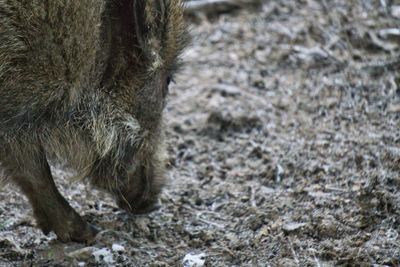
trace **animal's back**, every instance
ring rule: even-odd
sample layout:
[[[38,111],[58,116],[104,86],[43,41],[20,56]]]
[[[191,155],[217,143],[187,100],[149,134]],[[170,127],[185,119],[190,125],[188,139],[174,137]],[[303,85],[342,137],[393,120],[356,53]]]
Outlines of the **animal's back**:
[[[102,1],[87,0],[0,0],[0,107],[1,126],[3,133],[9,124],[14,128],[19,124],[23,127],[25,122],[33,123],[37,120],[43,120],[44,114],[54,112],[55,107],[61,108],[76,97],[85,88],[97,85],[93,83],[98,80],[94,76],[99,72],[95,70],[96,55],[100,50],[100,30],[103,6]],[[50,106],[54,110],[49,110]]]

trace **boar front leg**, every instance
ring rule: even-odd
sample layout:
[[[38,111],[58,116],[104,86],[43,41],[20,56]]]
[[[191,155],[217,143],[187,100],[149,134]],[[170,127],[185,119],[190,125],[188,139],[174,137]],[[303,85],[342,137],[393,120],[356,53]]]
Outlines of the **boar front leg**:
[[[30,143],[18,142],[18,146],[14,144],[9,146],[0,153],[2,164],[10,178],[19,186],[21,190],[27,197],[31,203],[38,227],[47,235],[50,231],[54,231],[58,238],[64,242],[72,241],[83,242],[89,242],[93,240],[96,233],[96,230],[83,220],[79,215],[69,204],[58,191],[53,180],[49,166],[46,158],[45,153],[41,147]]]

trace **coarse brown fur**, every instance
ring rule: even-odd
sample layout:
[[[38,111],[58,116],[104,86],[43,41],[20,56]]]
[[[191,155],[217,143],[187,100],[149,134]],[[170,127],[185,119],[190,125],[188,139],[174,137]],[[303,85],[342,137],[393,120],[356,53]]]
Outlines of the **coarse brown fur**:
[[[81,177],[85,177],[93,184],[114,194],[120,206],[135,213],[147,212],[152,209],[163,184],[164,162],[162,112],[170,78],[177,64],[176,60],[184,44],[185,34],[180,0],[0,0],[0,163],[7,177],[18,185],[31,202],[38,225],[45,232],[54,231],[61,240],[89,241],[96,232],[70,206],[56,189],[49,169],[48,160],[54,155],[72,165]]]

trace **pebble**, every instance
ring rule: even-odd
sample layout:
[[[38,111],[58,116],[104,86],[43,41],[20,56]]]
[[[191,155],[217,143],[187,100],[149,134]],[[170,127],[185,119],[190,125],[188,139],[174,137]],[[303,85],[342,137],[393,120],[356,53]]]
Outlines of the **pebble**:
[[[205,253],[201,253],[199,254],[187,254],[183,259],[183,266],[186,267],[200,267],[204,266],[205,260]]]
[[[286,224],[282,227],[283,230],[287,232],[291,232],[299,229],[305,226],[306,225],[308,224],[304,223],[297,223],[294,222]]]
[[[390,38],[394,39],[395,38],[399,38],[400,36],[400,28],[389,28],[385,29],[381,29],[379,32],[379,36],[385,39],[390,39]]]
[[[136,219],[135,224],[136,228],[147,235],[150,233],[150,230],[148,226],[150,224],[150,220],[148,218],[140,217]]]
[[[391,7],[391,14],[393,17],[400,18],[400,7],[399,5],[395,5]]]
[[[125,248],[121,245],[117,244],[113,244],[112,247],[112,251],[117,252],[121,252],[125,251]]]
[[[94,247],[84,247],[86,248],[79,249],[66,254],[68,257],[76,259],[79,261],[83,261],[89,259],[93,254],[95,252],[100,249]]]
[[[400,103],[394,103],[390,105],[388,109],[388,112],[392,113],[396,113],[400,112]]]
[[[98,251],[93,252],[94,258],[95,256],[95,261],[99,263],[105,263],[106,266],[114,266],[115,262],[115,261],[113,258],[111,251],[107,248],[104,248],[100,249],[96,250]]]

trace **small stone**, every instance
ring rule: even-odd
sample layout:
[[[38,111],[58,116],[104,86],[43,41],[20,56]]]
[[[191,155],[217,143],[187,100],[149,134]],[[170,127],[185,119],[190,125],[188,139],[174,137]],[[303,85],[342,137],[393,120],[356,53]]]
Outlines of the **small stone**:
[[[391,9],[391,14],[393,17],[400,18],[400,6],[396,5],[394,6],[392,6]]]
[[[337,238],[342,234],[344,230],[341,224],[335,220],[337,219],[330,215],[326,215],[317,226],[316,229],[320,238]]]
[[[391,104],[388,110],[388,112],[395,113],[400,112],[400,103],[394,103],[396,104]]]
[[[99,263],[103,263],[102,262],[106,263],[106,265],[112,266],[115,262],[115,261],[110,250],[106,248],[101,248],[103,249],[98,249],[98,250],[92,253],[95,258],[95,261]]]
[[[117,252],[121,252],[125,251],[125,248],[121,245],[117,244],[113,244],[112,247],[112,251]]]
[[[293,223],[290,223],[283,225],[282,229],[287,232],[292,232],[301,228],[307,224],[305,223],[297,223],[291,222]]]
[[[68,257],[73,258],[79,261],[84,261],[89,259],[93,254],[95,252],[100,249],[94,247],[84,247],[86,248],[79,249],[66,254]]]
[[[136,219],[135,224],[138,230],[146,234],[147,236],[150,232],[150,230],[148,226],[150,224],[150,220],[148,218],[140,217]]]
[[[379,35],[381,38],[388,39],[393,39],[400,38],[400,28],[389,28],[387,29],[383,29],[379,31]]]
[[[205,253],[201,253],[199,254],[187,254],[183,259],[183,266],[186,267],[200,267],[204,266],[205,260]]]
[[[225,167],[229,169],[233,169],[237,167],[241,166],[241,162],[239,158],[230,158],[226,159],[226,162]]]
[[[230,233],[226,234],[226,237],[230,242],[231,243],[235,244],[238,243],[239,240],[236,234],[234,233]]]
[[[326,98],[323,102],[323,106],[328,107],[326,108],[331,108],[336,105],[339,101],[336,97],[330,97]]]

